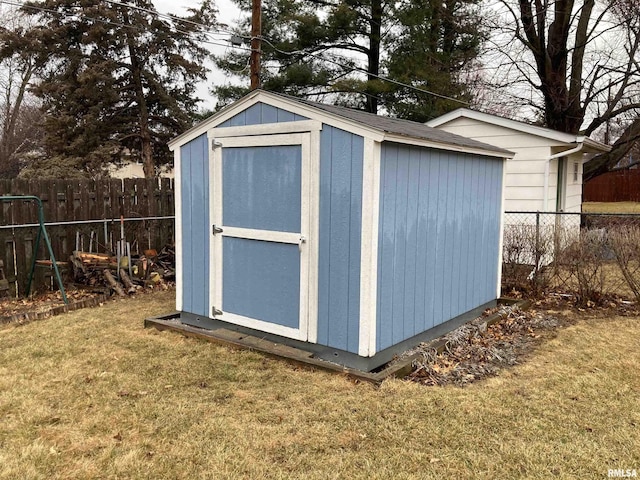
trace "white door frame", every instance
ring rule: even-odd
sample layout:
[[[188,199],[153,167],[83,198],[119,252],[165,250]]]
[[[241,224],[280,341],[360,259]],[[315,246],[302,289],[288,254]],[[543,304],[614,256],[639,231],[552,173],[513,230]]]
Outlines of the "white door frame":
[[[306,132],[292,131],[291,124],[304,122],[289,122],[272,125],[268,135],[255,135],[255,126],[212,129],[208,132],[209,141],[212,146],[210,177],[210,227],[222,225],[222,202],[223,198],[222,185],[222,152],[225,147],[241,147],[295,145],[301,145],[301,220],[299,233],[269,231],[222,226],[224,232],[217,234],[210,233],[210,263],[209,267],[211,282],[208,304],[224,313],[214,316],[223,321],[298,340],[315,342],[317,338],[317,288],[319,184],[319,126],[309,131],[309,122],[305,122]],[[225,312],[222,296],[223,268],[222,261],[222,239],[226,236],[300,245],[300,301],[299,328],[293,328]],[[213,309],[210,314],[214,318]]]

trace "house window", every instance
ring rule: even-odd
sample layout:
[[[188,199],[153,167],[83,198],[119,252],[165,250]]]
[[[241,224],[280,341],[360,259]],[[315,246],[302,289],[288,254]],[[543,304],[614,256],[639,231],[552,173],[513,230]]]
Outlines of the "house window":
[[[576,183],[578,182],[579,168],[579,164],[578,162],[574,162],[573,167],[573,182]]]

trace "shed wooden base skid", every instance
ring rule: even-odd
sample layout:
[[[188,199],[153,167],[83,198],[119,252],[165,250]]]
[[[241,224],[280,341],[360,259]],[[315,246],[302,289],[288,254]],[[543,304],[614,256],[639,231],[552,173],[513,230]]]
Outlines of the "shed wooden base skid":
[[[190,336],[204,339],[210,341],[258,351],[294,362],[301,363],[328,370],[345,373],[359,379],[377,383],[390,376],[404,376],[410,372],[412,359],[390,363],[398,355],[424,342],[432,341],[463,324],[479,316],[485,310],[496,306],[497,302],[492,301],[389,348],[369,358],[362,357],[352,353],[320,345],[303,342],[231,324],[217,320],[198,316],[184,312],[174,312],[166,315],[145,319],[145,327],[152,327],[161,330],[171,330]]]

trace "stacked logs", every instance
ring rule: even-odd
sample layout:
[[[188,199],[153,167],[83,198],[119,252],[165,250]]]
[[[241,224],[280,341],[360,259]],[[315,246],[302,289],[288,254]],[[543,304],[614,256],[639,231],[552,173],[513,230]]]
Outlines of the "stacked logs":
[[[130,258],[126,257],[120,258],[120,263],[116,256],[106,254],[74,251],[70,257],[70,263],[73,269],[74,282],[93,287],[105,286],[120,296],[136,293],[137,289],[154,285],[163,280],[168,281],[175,281],[175,255],[173,246],[167,246],[158,253],[154,250],[146,250],[144,255]]]

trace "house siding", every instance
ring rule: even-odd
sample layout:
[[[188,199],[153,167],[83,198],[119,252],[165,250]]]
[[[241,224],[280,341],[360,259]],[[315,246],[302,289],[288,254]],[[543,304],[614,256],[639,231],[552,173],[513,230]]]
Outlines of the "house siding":
[[[583,166],[583,160],[581,154],[569,156],[567,162],[567,178],[565,208],[565,212],[581,212],[582,206]],[[578,168],[578,177],[576,181],[574,181],[574,164],[577,164]]]
[[[209,310],[209,299],[210,277],[207,267],[209,263],[209,171],[207,134],[203,134],[180,147],[181,163],[180,161],[181,177],[180,194],[182,209],[182,259],[183,271],[182,278],[177,280],[183,282],[182,292],[182,310],[197,315],[208,316]]]
[[[234,116],[217,126],[218,128],[223,127],[243,126],[273,123],[278,123],[296,121],[308,120],[308,118],[299,115],[273,106],[258,102],[245,110]]]
[[[495,299],[496,288],[503,162],[494,158],[440,151],[385,142],[382,146],[378,259],[378,277],[376,327],[376,350],[380,351]]]
[[[556,185],[557,167],[554,171],[554,161],[550,163],[547,204],[544,204],[544,181],[545,163],[552,153],[552,147],[567,148],[566,144],[543,138],[495,125],[468,118],[457,118],[437,128],[513,151],[515,155],[513,159],[507,162],[506,168],[505,191],[505,211],[555,211],[556,201]]]
[[[320,141],[320,192],[319,225],[318,332],[317,343],[357,354],[359,341],[361,232],[362,214],[362,189],[364,142],[363,137],[323,124]]]

